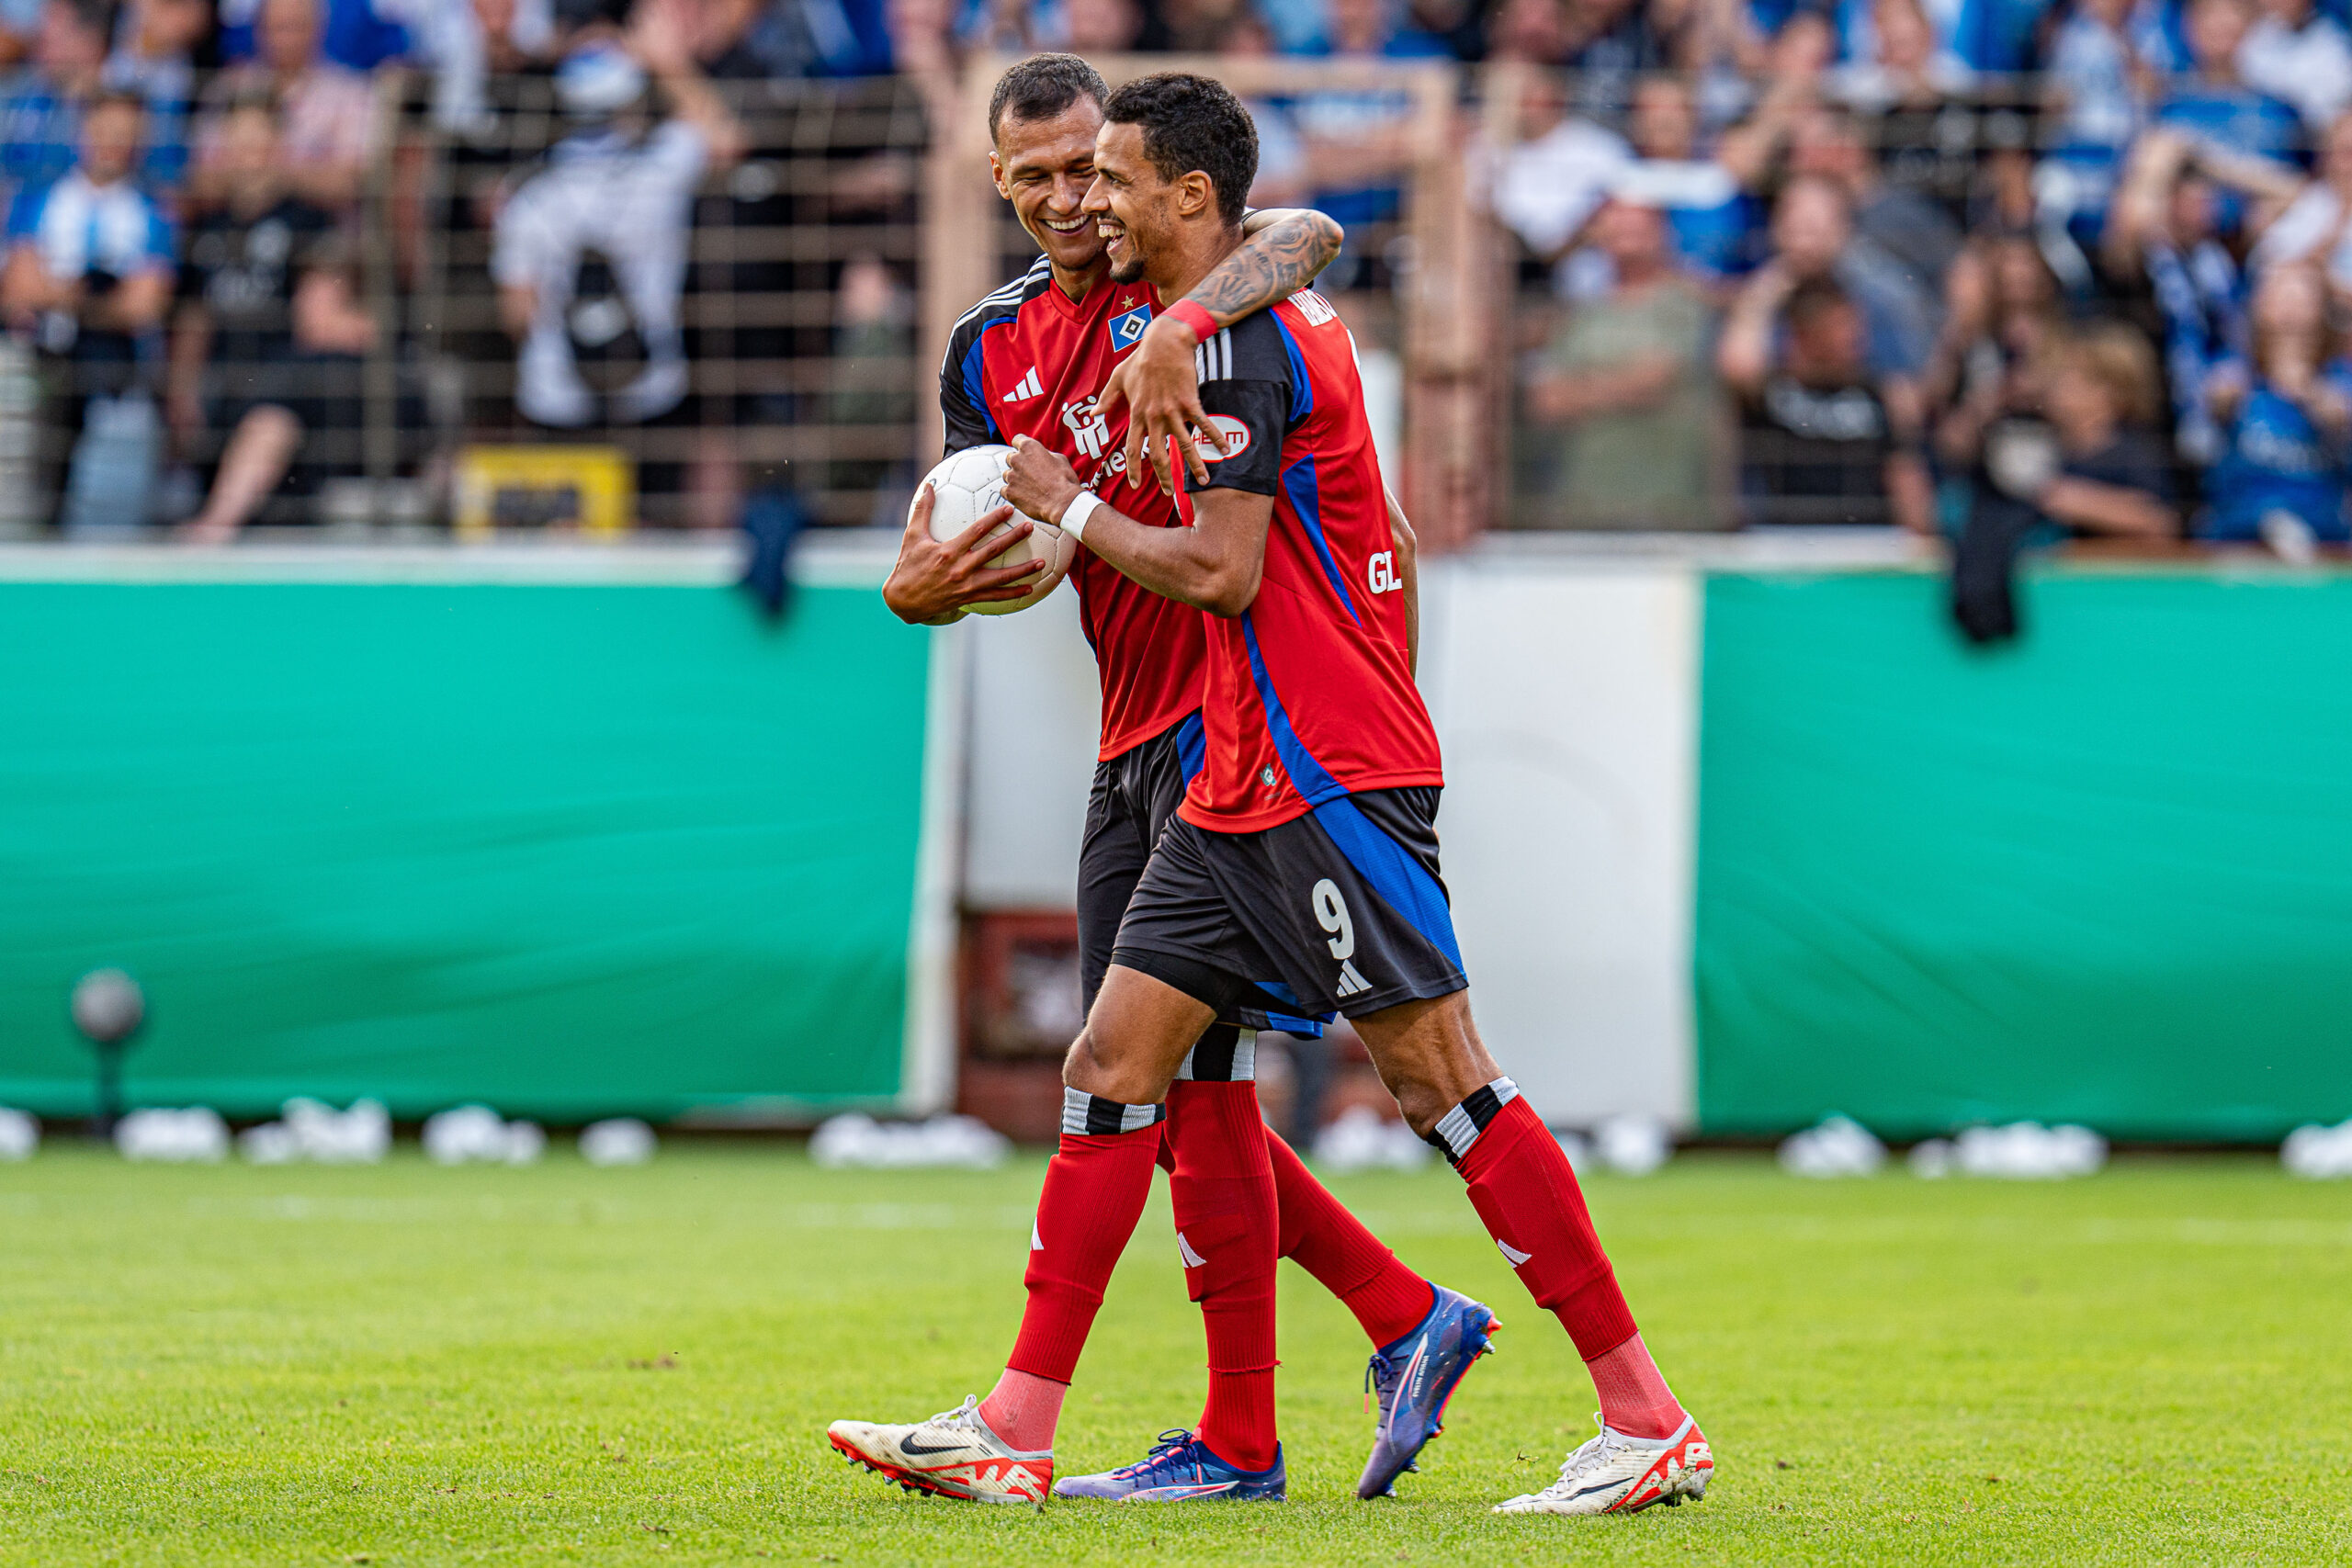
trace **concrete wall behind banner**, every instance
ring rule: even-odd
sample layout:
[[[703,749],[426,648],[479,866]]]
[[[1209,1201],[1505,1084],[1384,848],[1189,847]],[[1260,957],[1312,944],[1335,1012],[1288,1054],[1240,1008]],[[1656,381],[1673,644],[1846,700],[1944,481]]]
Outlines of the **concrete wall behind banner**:
[[[1430,564],[1423,579],[1427,647],[1420,674],[1445,750],[1448,785],[1440,820],[1445,872],[1481,1027],[1499,1058],[1549,1119],[1584,1124],[1620,1111],[1656,1114],[1680,1127],[1692,1122],[1689,969],[1690,842],[1697,599],[1691,570],[1673,557],[1599,558],[1492,552]],[[979,910],[1069,907],[1095,738],[1097,699],[1092,658],[1076,625],[1074,595],[1065,592],[1018,616],[965,622],[973,670],[965,905]]]

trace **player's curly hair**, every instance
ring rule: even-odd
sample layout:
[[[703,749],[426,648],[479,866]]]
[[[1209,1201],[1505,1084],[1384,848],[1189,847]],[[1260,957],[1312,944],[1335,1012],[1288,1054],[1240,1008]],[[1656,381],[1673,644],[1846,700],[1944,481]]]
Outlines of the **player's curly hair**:
[[[1032,121],[1057,117],[1083,96],[1102,106],[1110,93],[1104,79],[1089,62],[1075,54],[1046,52],[1031,56],[1008,70],[995,85],[989,107],[988,126],[993,141],[1006,113],[1017,121]]]
[[[1208,175],[1216,189],[1219,212],[1229,225],[1241,221],[1258,167],[1259,141],[1253,120],[1245,106],[1224,85],[1209,77],[1183,73],[1160,73],[1126,82],[1111,95],[1105,106],[1106,121],[1140,126],[1145,152],[1163,178],[1171,181],[1195,170]]]

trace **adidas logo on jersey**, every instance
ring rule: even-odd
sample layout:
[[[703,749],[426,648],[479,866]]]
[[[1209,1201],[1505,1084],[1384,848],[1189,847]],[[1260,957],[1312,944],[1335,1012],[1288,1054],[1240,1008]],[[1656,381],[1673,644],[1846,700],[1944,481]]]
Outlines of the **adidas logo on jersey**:
[[[1337,988],[1339,997],[1343,998],[1355,996],[1371,988],[1350,960],[1342,960]]]
[[[1038,370],[1033,366],[1001,400],[1006,403],[1016,403],[1025,401],[1043,395]]]

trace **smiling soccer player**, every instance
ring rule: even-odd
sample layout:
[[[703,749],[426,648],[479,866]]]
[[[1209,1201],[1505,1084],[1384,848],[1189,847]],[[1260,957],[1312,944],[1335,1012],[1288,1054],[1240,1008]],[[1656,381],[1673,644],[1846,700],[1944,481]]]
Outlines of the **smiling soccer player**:
[[[1359,1490],[1385,1493],[1435,1431],[1448,1396],[1487,1346],[1492,1314],[1408,1269],[1329,1193],[1261,1117],[1252,1079],[1257,1029],[1319,1030],[1277,981],[1233,998],[1195,1030],[1163,1101],[1116,1108],[1069,1090],[1062,1138],[1038,1211],[1027,1273],[1033,1316],[989,1401],[912,1426],[834,1422],[833,1446],[885,1475],[947,1496],[1019,1501],[1041,1493],[1051,1477],[1054,1422],[1109,1274],[1135,1223],[1110,1224],[1087,1191],[1096,1175],[1141,1201],[1155,1159],[1167,1165],[1189,1292],[1203,1309],[1211,1365],[1207,1403],[1197,1428],[1135,1467],[1056,1483],[1057,1495],[1141,1500],[1281,1499],[1287,1484],[1274,1423],[1272,1311],[1276,1257],[1292,1257],[1351,1308],[1371,1341],[1380,1417]],[[941,375],[949,452],[1012,436],[1051,443],[1108,488],[1132,475],[1127,503],[1150,527],[1182,529],[1190,501],[1140,471],[1141,423],[1209,424],[1196,400],[1193,326],[1158,315],[1160,296],[1148,285],[1112,280],[1096,220],[1083,210],[1107,89],[1094,70],[1071,55],[1043,55],[1019,64],[997,85],[990,109],[995,178],[1044,254],[1026,276],[988,297],[956,327]],[[1079,898],[1082,978],[1090,1009],[1102,981],[1131,893],[1202,759],[1204,619],[1197,609],[1149,592],[1083,552],[1070,572],[1102,680],[1102,737],[1081,854]],[[1338,227],[1314,212],[1268,212],[1248,220],[1258,237],[1234,250],[1179,310],[1208,332],[1305,288],[1339,247]],[[1011,509],[988,514],[955,541],[933,542],[920,499],[884,596],[904,620],[934,622],[978,600],[1020,596],[1028,570],[986,566],[1006,541],[980,542]],[[1117,377],[1137,414],[1123,433],[1101,396]],[[1154,461],[1205,472],[1203,458],[1155,444]]]
[[[1385,498],[1349,333],[1325,301],[1306,293],[1219,331],[1199,347],[1204,410],[1242,433],[1194,489],[1193,527],[1154,528],[1114,507],[1059,454],[1021,438],[1005,494],[1027,514],[1078,533],[1085,550],[1144,588],[1208,612],[1203,765],[1154,851],[1124,918],[1111,966],[1065,1074],[1088,1125],[1121,1126],[1151,1113],[1199,1032],[1273,974],[1306,1009],[1347,1012],[1410,1123],[1455,1165],[1479,1217],[1537,1303],[1558,1316],[1587,1362],[1602,1406],[1600,1434],[1571,1453],[1552,1485],[1499,1503],[1498,1511],[1578,1515],[1633,1510],[1702,1495],[1714,1468],[1710,1445],[1666,1384],[1642,1339],[1558,1144],[1479,1039],[1440,872],[1434,821],[1443,778],[1437,739],[1411,675],[1405,594],[1394,587]],[[1127,83],[1107,102],[1086,209],[1101,220],[1113,281],[1181,295],[1233,250],[1257,152],[1248,111],[1214,80],[1174,73]],[[1113,1258],[1139,1215],[1145,1189],[1107,1158],[1069,1169]],[[1033,1290],[1022,1339],[1082,1333],[1086,1323]]]

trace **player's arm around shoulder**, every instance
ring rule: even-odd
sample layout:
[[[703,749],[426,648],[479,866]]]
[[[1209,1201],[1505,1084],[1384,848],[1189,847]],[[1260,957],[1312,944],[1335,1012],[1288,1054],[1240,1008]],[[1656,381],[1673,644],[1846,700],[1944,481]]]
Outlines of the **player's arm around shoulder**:
[[[1264,550],[1272,511],[1272,496],[1228,489],[1199,492],[1194,498],[1193,525],[1167,527],[1142,524],[1082,487],[1069,461],[1026,435],[1016,435],[1003,491],[1006,499],[1033,519],[1056,525],[1116,570],[1148,590],[1220,616],[1238,616],[1254,603],[1262,575]]]
[[[1225,258],[1181,302],[1157,315],[1134,350],[1113,370],[1097,407],[1107,417],[1124,404],[1129,409],[1125,469],[1136,488],[1148,483],[1141,459],[1148,456],[1164,493],[1172,495],[1177,482],[1172,455],[1181,452],[1191,477],[1204,481],[1206,466],[1189,440],[1192,432],[1213,433],[1199,400],[1195,350],[1215,331],[1278,303],[1310,285],[1339,254],[1346,234],[1336,221],[1311,209],[1276,209],[1250,212],[1242,222],[1246,242]]]

